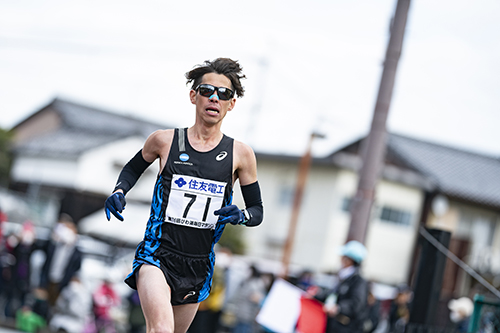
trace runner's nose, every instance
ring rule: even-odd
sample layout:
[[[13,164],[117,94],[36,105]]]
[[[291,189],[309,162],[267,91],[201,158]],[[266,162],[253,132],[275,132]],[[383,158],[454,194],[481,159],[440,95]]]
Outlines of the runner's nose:
[[[209,98],[210,101],[215,100],[219,101],[219,98],[217,92],[215,91]]]

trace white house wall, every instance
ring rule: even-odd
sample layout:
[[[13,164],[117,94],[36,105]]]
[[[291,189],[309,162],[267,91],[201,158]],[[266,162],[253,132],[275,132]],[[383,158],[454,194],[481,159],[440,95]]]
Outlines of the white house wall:
[[[256,257],[274,260],[282,260],[284,242],[287,234],[291,211],[291,206],[280,203],[280,195],[283,188],[295,189],[296,168],[289,164],[285,163],[276,163],[264,161],[258,161],[258,178],[261,189],[264,206],[264,219],[262,224],[256,228],[245,228],[245,234],[246,242],[248,246],[248,255]],[[240,200],[240,195],[235,194],[235,200]]]
[[[369,256],[366,261],[364,269],[367,277],[373,280],[382,282],[395,284],[408,281],[407,280],[414,248],[417,237],[419,221],[423,202],[423,192],[419,189],[392,182],[385,181],[381,181],[377,187],[376,198],[376,210],[385,205],[406,211],[411,214],[411,225],[400,225],[378,219],[380,215],[377,211],[369,227],[366,244],[369,250]]]
[[[318,272],[337,271],[340,267],[339,248],[345,243],[350,221],[350,214],[342,210],[342,200],[354,196],[357,185],[357,174],[351,171],[330,167],[313,166],[310,171],[298,220],[297,231],[291,260],[292,264]],[[363,266],[363,272],[368,278],[381,282],[396,284],[406,281],[413,250],[422,200],[422,194],[419,189],[381,180],[377,189],[377,206],[386,205],[412,212],[412,221],[410,226],[403,226],[381,221],[376,218],[371,222],[367,237],[367,244],[369,255]],[[288,231],[292,207],[291,203],[284,205],[281,199],[284,188],[295,189],[297,178],[297,166],[290,163],[262,161],[258,163],[259,181],[262,189],[265,211],[265,218],[263,224],[257,228],[249,228],[244,231],[250,256],[280,261],[283,255],[283,247]]]
[[[104,194],[109,193],[113,190],[119,174],[122,168],[143,146],[145,138],[139,136],[113,142],[109,144],[87,152],[81,156],[78,162],[78,173],[75,186],[78,190]],[[156,162],[148,168],[127,196],[128,199],[133,199],[143,201],[150,201],[151,199],[158,169],[158,162]]]
[[[20,182],[38,184],[43,184],[53,186],[72,187],[74,186],[77,173],[77,161],[70,159],[56,159],[43,157],[17,156],[13,164],[11,171],[11,177],[16,182]]]
[[[292,262],[317,272],[328,269],[322,266],[322,257],[336,256],[335,253],[325,252],[327,245],[335,241],[328,237],[325,231],[329,230],[330,220],[333,211],[337,209],[332,203],[332,198],[335,192],[335,181],[337,173],[335,168],[330,167],[313,167],[309,175],[307,185],[304,192],[303,202],[298,221],[297,231],[294,250],[292,254]]]
[[[357,184],[357,177],[355,173],[348,170],[341,169],[337,171],[334,189],[331,193],[331,205],[333,208],[329,220],[329,226],[325,231],[325,235],[329,241],[326,243],[321,262],[322,271],[338,271],[340,267],[339,247],[346,242],[348,230],[350,222],[350,215],[342,211],[342,203],[344,198],[349,198],[354,196]]]

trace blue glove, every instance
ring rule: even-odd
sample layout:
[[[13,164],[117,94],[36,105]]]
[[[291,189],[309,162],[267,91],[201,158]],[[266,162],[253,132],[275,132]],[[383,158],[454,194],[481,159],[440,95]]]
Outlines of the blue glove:
[[[230,223],[234,225],[240,224],[244,222],[245,218],[245,217],[242,211],[235,205],[231,205],[222,208],[218,210],[214,211],[214,215],[219,215],[218,223]]]
[[[124,210],[126,203],[125,197],[122,192],[117,192],[115,193],[114,193],[106,199],[105,204],[105,212],[108,222],[110,219],[110,212],[118,219],[123,222],[124,218],[118,213],[120,213]]]

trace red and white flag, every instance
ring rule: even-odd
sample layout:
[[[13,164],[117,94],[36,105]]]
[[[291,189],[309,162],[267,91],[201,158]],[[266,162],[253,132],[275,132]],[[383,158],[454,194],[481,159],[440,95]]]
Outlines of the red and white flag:
[[[326,326],[326,316],[320,302],[308,296],[304,291],[297,287],[282,279],[277,279],[274,283],[256,319],[259,324],[276,333],[324,333]]]

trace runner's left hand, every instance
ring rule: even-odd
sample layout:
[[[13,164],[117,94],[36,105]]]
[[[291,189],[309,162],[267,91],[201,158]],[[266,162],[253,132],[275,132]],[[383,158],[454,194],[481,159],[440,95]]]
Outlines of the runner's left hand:
[[[218,222],[221,223],[230,223],[234,225],[240,224],[240,223],[244,222],[244,217],[245,219],[243,212],[235,205],[230,205],[215,211],[214,214],[219,216]]]

